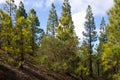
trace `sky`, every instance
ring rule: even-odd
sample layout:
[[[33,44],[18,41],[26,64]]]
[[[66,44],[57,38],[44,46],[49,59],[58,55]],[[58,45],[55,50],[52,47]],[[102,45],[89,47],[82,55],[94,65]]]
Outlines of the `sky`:
[[[72,18],[74,23],[75,29],[75,31],[78,37],[81,38],[83,37],[82,33],[84,30],[84,26],[86,11],[88,5],[91,5],[92,9],[93,15],[95,18],[95,24],[97,28],[98,31],[99,27],[102,17],[105,17],[106,22],[108,22],[108,18],[107,13],[111,7],[112,7],[114,3],[113,0],[69,0],[71,6]],[[54,3],[55,4],[58,16],[59,18],[61,15],[62,10],[61,8],[63,1],[64,0],[15,0],[15,4],[18,5],[19,5],[19,2],[22,1],[23,1],[27,14],[28,13],[30,9],[34,8],[36,10],[37,14],[37,15],[39,18],[40,23],[40,27],[44,29],[45,31],[46,29],[47,21],[48,19],[49,11],[51,8],[51,3]],[[3,4],[5,3],[5,0],[0,0],[0,8],[3,8]]]

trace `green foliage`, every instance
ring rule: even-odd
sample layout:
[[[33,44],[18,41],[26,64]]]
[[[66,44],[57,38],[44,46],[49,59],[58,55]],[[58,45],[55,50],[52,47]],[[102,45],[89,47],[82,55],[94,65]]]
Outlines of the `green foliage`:
[[[58,70],[62,72],[64,72],[68,71],[68,68],[70,72],[73,71],[71,72],[75,71],[73,69],[74,66],[74,69],[76,64],[75,60],[76,56],[73,54],[75,54],[77,49],[74,47],[74,43],[70,44],[72,41],[71,39],[71,42],[68,42],[64,43],[60,40],[54,37],[54,36],[52,37],[48,35],[46,37],[45,36],[43,40],[42,40],[38,55],[36,56],[39,56],[43,61],[44,63],[44,57],[47,56],[47,58],[45,60],[45,66],[46,64],[49,69]],[[42,64],[44,64],[43,62]]]
[[[27,19],[30,23],[29,22],[30,27],[31,31],[30,29],[32,35],[31,36],[31,41],[30,42],[32,43],[30,43],[32,47],[32,55],[34,55],[35,51],[36,51],[38,46],[39,46],[39,43],[42,37],[44,32],[43,31],[39,26],[40,26],[40,23],[38,18],[36,14],[36,11],[33,9],[32,8],[28,14],[28,18]]]
[[[27,14],[25,8],[24,10],[24,5],[22,1],[20,1],[18,10],[16,12],[16,17],[14,18],[19,19],[17,18],[24,16],[22,17],[27,18]]]
[[[4,10],[8,13],[12,20],[12,23],[14,23],[14,16],[16,12],[17,6],[15,5],[15,1],[13,0],[5,0],[6,2],[4,5]]]
[[[23,61],[19,61],[18,65],[17,66],[18,70],[21,66],[22,65],[25,63]]]
[[[59,24],[58,29],[57,33],[58,31],[57,37],[62,40],[64,41],[69,39],[73,39],[74,38],[75,39],[76,38],[76,34],[74,32],[74,27],[71,15],[71,7],[68,0],[64,0],[64,2],[62,8],[62,14],[60,20],[60,26]]]
[[[120,80],[120,72],[118,72],[118,73],[113,75],[113,80]]]
[[[20,61],[20,63],[17,64],[19,65],[21,62],[25,62],[24,61],[24,60],[26,53],[31,53],[32,52],[32,48],[30,44],[30,40],[32,33],[31,35],[29,23],[23,16],[21,17],[19,17],[16,22],[16,25],[14,29],[15,30],[14,43],[14,51],[16,51],[15,54],[16,52],[18,57],[17,58],[18,63]]]
[[[97,52],[96,56],[97,60],[96,59],[97,70],[98,76],[103,75],[103,71],[102,60],[101,59],[103,54],[104,48],[104,46],[103,46],[107,41],[107,37],[105,29],[106,25],[105,23],[104,16],[101,21],[100,27],[100,31],[99,42],[100,42],[98,48],[97,47]]]
[[[53,2],[52,4],[52,8],[49,12],[49,16],[47,24],[47,34],[54,36],[56,35],[56,30],[58,26],[58,18],[54,4]]]
[[[84,74],[84,76],[89,74],[89,57],[88,50],[87,50],[89,46],[87,42],[84,40],[83,39],[82,45],[81,45],[79,53],[80,53],[79,58],[80,59],[78,63],[79,67],[78,66],[77,71],[79,71],[79,73],[77,74],[81,75],[81,78]]]
[[[87,11],[86,15],[85,19],[86,17],[85,25],[84,23],[85,27],[85,32],[83,32],[83,36],[85,36],[85,40],[87,44],[87,52],[88,50],[87,54],[89,54],[89,72],[92,77],[93,73],[92,62],[92,55],[93,51],[94,43],[97,39],[97,32],[95,31],[96,27],[95,26],[94,19],[91,7],[89,4],[88,7],[86,11]]]
[[[61,49],[61,53],[58,55],[62,56],[62,59],[61,59],[63,66],[66,66],[65,71],[73,73],[75,72],[75,68],[77,67],[76,58],[78,55],[78,47],[77,49],[78,45],[78,39],[74,31],[74,27],[71,15],[71,8],[70,4],[68,0],[64,0],[62,8],[62,14],[60,18],[60,22],[57,31],[57,37],[60,41],[62,46],[58,49]]]
[[[74,27],[72,19],[71,11],[71,7],[69,1],[70,0],[64,0],[62,7],[62,13],[60,18],[58,22],[58,18],[56,10],[54,5],[52,2],[52,7],[50,11],[49,10],[49,15],[47,25],[47,29],[46,34],[44,34],[44,30],[40,28],[40,23],[35,10],[34,9],[30,9],[29,13],[27,15],[25,8],[24,9],[24,4],[21,0],[17,11],[16,10],[16,5],[14,4],[14,0],[6,0],[6,2],[4,8],[7,13],[6,13],[1,10],[0,11],[0,61],[1,61],[6,64],[17,67],[18,68],[23,67],[23,64],[29,62],[34,63],[34,62],[45,67],[49,70],[60,71],[66,73],[70,73],[75,74],[79,76],[84,80],[86,76],[90,75],[91,76],[96,76],[96,75],[100,76],[104,76],[106,79],[111,80],[119,80],[120,78],[120,24],[120,1],[118,0],[114,0],[115,3],[108,13],[109,17],[109,23],[106,28],[106,26],[104,18],[103,17],[100,26],[100,30],[99,45],[97,49],[97,53],[94,53],[94,44],[97,39],[97,34],[93,15],[91,6],[89,4],[86,12],[85,30],[83,33],[84,38],[82,44],[83,45],[78,46],[79,42],[74,30]],[[15,19],[14,21],[13,19],[14,15],[12,14],[17,14],[15,15]],[[15,24],[14,25],[12,24],[15,20]]]
[[[4,19],[3,18],[2,22],[1,26],[2,24],[1,29],[2,29],[1,32],[1,36],[0,34],[1,38],[1,49],[5,51],[7,51],[7,53],[12,51],[13,46],[12,45],[12,38],[14,35],[13,31],[11,30],[13,30],[12,26],[12,22],[10,16],[4,13],[3,15]]]
[[[44,58],[45,56],[45,62],[47,59],[47,63],[45,64],[52,64],[50,65],[49,65],[49,69],[51,65],[52,67],[54,63],[60,61],[58,55],[59,57],[60,50],[60,46],[63,46],[58,44],[60,43],[56,38],[47,36],[48,37],[46,37],[42,40],[40,49],[39,50],[39,54],[38,52],[39,57],[42,56],[40,57],[44,57],[40,59],[43,59],[44,62]]]
[[[102,55],[102,59],[104,68],[104,72],[108,75],[110,75],[107,77],[111,78],[116,76],[113,76],[119,74],[120,68],[119,70],[120,64],[119,65],[120,61],[120,14],[119,10],[120,6],[118,5],[120,5],[120,1],[118,0],[114,0],[115,4],[114,5],[109,11],[108,13],[109,17],[109,24],[108,24],[106,29],[107,39],[108,39],[106,43],[107,44],[102,45],[104,46],[104,50]]]
[[[14,34],[13,30],[11,17],[7,14],[5,13],[1,10],[0,13],[1,14],[0,19],[0,30],[1,28],[0,33],[0,52],[1,50],[0,55],[3,55],[1,57],[1,61],[8,64],[13,65],[14,61],[14,54],[15,56],[13,48],[14,48],[13,42],[14,44],[13,40]]]

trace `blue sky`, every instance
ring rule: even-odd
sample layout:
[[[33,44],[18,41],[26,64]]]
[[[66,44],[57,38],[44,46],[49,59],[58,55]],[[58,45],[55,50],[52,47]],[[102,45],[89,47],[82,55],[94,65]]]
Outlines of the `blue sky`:
[[[113,4],[113,0],[69,0],[69,1],[71,5],[72,17],[74,22],[76,34],[80,37],[78,38],[82,38],[83,37],[82,34],[83,29],[84,31],[84,26],[86,11],[88,5],[91,5],[93,13],[94,14],[96,27],[98,28],[102,17],[106,17],[105,18],[107,22],[108,17],[106,13],[107,13],[108,10],[112,7],[114,3]],[[24,7],[25,5],[26,12],[29,12],[30,9],[33,8],[36,10],[37,14],[37,15],[39,18],[41,25],[40,24],[41,28],[43,28],[45,31],[46,29],[46,25],[49,13],[49,11],[51,8],[51,3],[54,2],[55,4],[58,16],[59,18],[61,15],[61,11],[62,11],[61,7],[63,2],[63,0],[15,0],[15,3],[18,5],[20,1],[23,1],[24,3]],[[0,0],[0,8],[4,7],[3,6],[2,4],[6,1],[4,0]]]

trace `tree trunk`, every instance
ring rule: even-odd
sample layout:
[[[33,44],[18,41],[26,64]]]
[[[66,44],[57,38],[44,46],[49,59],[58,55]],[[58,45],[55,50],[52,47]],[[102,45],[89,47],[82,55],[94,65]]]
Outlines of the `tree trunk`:
[[[22,27],[21,29],[21,35],[20,44],[21,48],[20,46],[21,59],[20,68],[23,68],[24,56],[24,48],[23,50],[24,44],[23,46],[24,43],[22,31]]]
[[[93,76],[93,72],[92,65],[92,38],[91,34],[91,30],[90,28],[89,37],[90,37],[89,44],[90,44],[89,47],[89,62],[90,60],[89,66],[90,76]]]
[[[98,76],[100,76],[100,71],[99,60],[97,62],[97,66],[98,68],[97,67]]]

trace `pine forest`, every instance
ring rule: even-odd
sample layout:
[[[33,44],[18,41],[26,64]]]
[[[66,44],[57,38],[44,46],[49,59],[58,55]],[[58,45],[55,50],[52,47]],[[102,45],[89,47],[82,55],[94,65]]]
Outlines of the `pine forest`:
[[[81,32],[83,37],[80,38],[76,33],[75,28],[74,22],[72,16],[72,9],[71,5],[70,0],[63,0],[62,6],[59,6],[59,8],[56,8],[56,4],[54,3],[51,4],[47,19],[46,26],[41,27],[41,21],[38,14],[36,13],[40,13],[35,9],[31,8],[28,13],[26,10],[24,1],[20,1],[18,5],[14,3],[18,0],[6,0],[0,8],[0,80],[120,80],[120,0],[113,0],[114,4],[106,13],[108,17],[100,16],[101,18],[97,21],[101,23],[97,26],[96,23],[93,9],[95,8],[90,5],[87,5],[85,16],[84,26],[78,26],[85,29]],[[59,9],[62,11],[59,13]],[[81,16],[76,16],[79,17]]]

